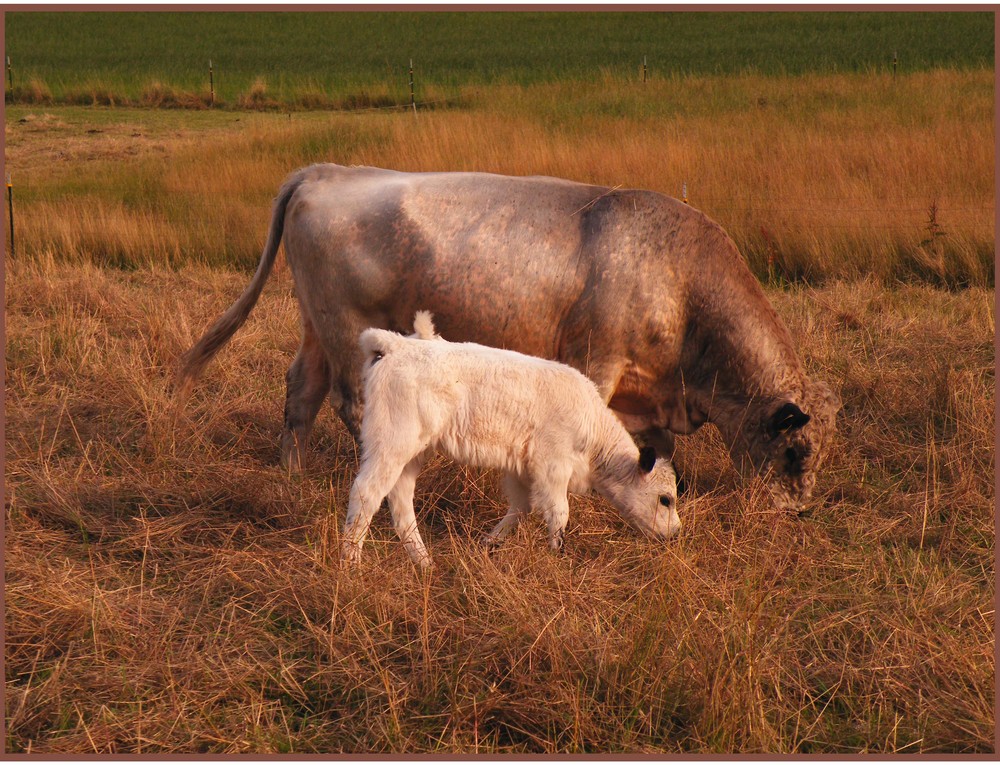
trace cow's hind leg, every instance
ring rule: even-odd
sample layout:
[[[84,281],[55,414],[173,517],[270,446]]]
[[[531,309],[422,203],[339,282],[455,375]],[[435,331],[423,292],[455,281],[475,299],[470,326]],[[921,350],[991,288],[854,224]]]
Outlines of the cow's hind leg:
[[[361,382],[361,376],[364,360],[358,346],[358,338],[365,326],[346,322],[323,336],[323,346],[338,350],[337,356],[329,356],[330,403],[357,443],[361,443],[360,432],[364,409]]]
[[[298,353],[286,375],[287,388],[284,415],[284,425],[281,441],[281,465],[287,469],[301,471],[305,466],[307,443],[320,407],[330,390],[331,380],[329,365],[324,351],[309,319],[303,315],[302,326],[302,341]]]
[[[331,394],[331,403],[357,443],[361,443],[360,432],[364,408],[361,396],[360,375],[357,370],[362,362],[360,354],[356,356],[352,354],[350,358],[353,363],[345,364],[339,372],[334,374],[334,379]]]

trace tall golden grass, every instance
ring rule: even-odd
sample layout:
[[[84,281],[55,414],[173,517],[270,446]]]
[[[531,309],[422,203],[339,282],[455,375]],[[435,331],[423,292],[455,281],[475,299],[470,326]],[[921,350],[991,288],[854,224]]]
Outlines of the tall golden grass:
[[[5,750],[38,753],[305,753],[784,752],[947,753],[994,750],[994,320],[992,291],[973,288],[958,294],[919,285],[887,289],[873,280],[769,290],[812,371],[836,384],[844,400],[839,433],[809,516],[800,520],[771,510],[761,484],[739,482],[712,427],[680,440],[678,463],[693,488],[680,504],[687,530],[676,543],[660,546],[639,539],[599,500],[574,498],[566,554],[550,555],[539,523],[529,523],[490,557],[474,541],[503,511],[495,475],[434,461],[418,484],[418,517],[437,564],[426,579],[413,570],[387,519],[379,516],[360,570],[341,571],[336,560],[338,533],[357,460],[353,441],[327,408],[320,416],[308,475],[290,478],[276,465],[285,369],[297,344],[297,311],[287,271],[275,274],[250,321],[210,369],[183,413],[171,407],[172,375],[179,355],[245,284],[246,273],[193,266],[120,271],[41,258],[6,262]]]
[[[917,278],[937,283],[991,285],[994,277],[993,73],[939,71],[905,76],[831,75],[796,77],[677,78],[642,84],[606,76],[601,82],[470,89],[460,94],[464,109],[411,112],[369,110],[351,114],[259,115],[182,145],[162,157],[94,167],[92,180],[56,173],[26,180],[28,197],[18,211],[22,245],[29,254],[122,265],[197,262],[248,266],[256,261],[266,226],[270,198],[290,170],[315,161],[376,165],[407,170],[472,170],[517,174],[546,174],[615,186],[648,188],[679,197],[686,186],[689,202],[719,221],[731,234],[759,275],[819,280],[870,275],[886,280]],[[124,111],[123,121],[148,119],[147,113]],[[8,126],[8,140],[18,138],[17,124]]]

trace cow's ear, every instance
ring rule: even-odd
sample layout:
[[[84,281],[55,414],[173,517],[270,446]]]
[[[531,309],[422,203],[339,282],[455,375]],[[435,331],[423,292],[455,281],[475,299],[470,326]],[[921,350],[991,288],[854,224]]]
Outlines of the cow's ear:
[[[639,465],[641,472],[648,473],[652,471],[656,461],[657,456],[654,447],[650,446],[645,446],[640,449],[639,456]]]
[[[786,402],[772,415],[768,423],[768,432],[773,437],[785,432],[801,428],[810,421],[810,416],[802,411],[797,405],[791,402]]]

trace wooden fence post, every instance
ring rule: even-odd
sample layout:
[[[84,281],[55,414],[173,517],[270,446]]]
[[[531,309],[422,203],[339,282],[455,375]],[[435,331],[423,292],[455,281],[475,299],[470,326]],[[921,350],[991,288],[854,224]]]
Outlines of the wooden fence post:
[[[414,87],[414,75],[413,62],[411,58],[410,62],[409,73],[409,80],[410,96],[411,106],[415,116],[416,114],[415,94]]]
[[[11,174],[8,173],[6,177],[8,207],[9,215],[9,221],[10,243],[11,257],[13,258],[15,254],[14,230],[14,220],[12,196],[12,179]]]
[[[213,65],[210,59],[208,63],[209,65],[210,93],[211,105],[213,108],[215,103],[214,84],[214,78]]]

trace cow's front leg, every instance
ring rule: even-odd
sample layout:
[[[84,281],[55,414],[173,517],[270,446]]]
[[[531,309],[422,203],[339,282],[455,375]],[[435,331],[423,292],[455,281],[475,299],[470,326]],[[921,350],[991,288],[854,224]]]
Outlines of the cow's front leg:
[[[635,439],[640,446],[646,445],[651,446],[655,449],[658,456],[673,460],[676,443],[675,434],[666,428],[650,428],[636,434]],[[677,494],[681,495],[687,492],[688,487],[679,470],[677,470]]]
[[[636,435],[636,441],[641,445],[651,446],[655,449],[657,456],[669,459],[673,458],[675,447],[675,435],[670,431],[664,428],[653,427],[642,431]]]

